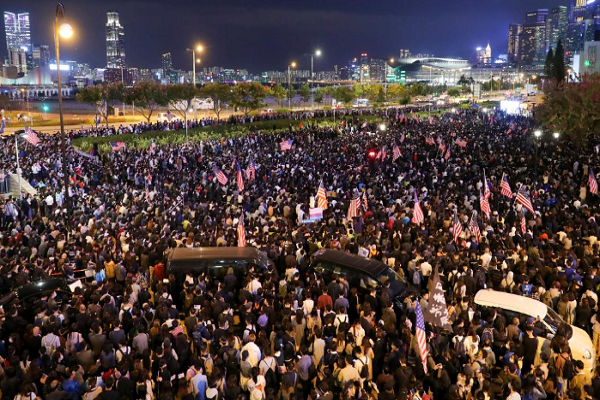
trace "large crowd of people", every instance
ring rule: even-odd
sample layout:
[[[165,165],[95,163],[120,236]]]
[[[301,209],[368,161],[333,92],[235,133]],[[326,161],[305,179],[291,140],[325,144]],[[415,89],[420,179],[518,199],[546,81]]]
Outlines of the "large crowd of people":
[[[27,303],[14,298],[0,310],[0,388],[2,400],[86,400],[345,399],[524,400],[553,399],[588,400],[600,397],[600,374],[573,357],[565,331],[559,329],[543,350],[535,319],[478,307],[473,298],[479,290],[498,290],[539,299],[568,323],[587,331],[600,355],[600,314],[598,310],[598,198],[586,189],[596,153],[576,153],[560,138],[533,136],[533,120],[472,109],[420,118],[409,111],[375,110],[385,125],[364,123],[366,111],[343,112],[335,126],[315,123],[327,113],[285,115],[296,121],[285,134],[255,131],[243,138],[142,149],[130,148],[99,154],[95,160],[70,150],[68,200],[64,191],[59,136],[40,135],[40,145],[19,146],[22,175],[39,193],[0,200],[0,294],[55,276],[81,280],[70,297],[56,292]],[[261,249],[273,262],[273,267],[259,277],[250,268],[242,281],[230,271],[224,278],[207,275],[195,276],[180,290],[167,266],[167,254],[176,247],[238,246],[238,219],[244,218],[246,245]],[[369,257],[390,265],[412,289],[401,305],[376,289],[365,295],[340,275],[331,279],[307,273],[312,254],[324,247]],[[426,324],[428,356],[423,366],[415,335],[417,303],[424,311],[428,304],[428,280],[437,270],[444,288],[451,330]],[[70,138],[180,128],[175,122],[72,132]],[[522,206],[500,190],[504,176],[514,192],[521,190],[529,194],[536,214],[527,213],[522,225]],[[306,221],[321,181],[329,204],[320,221]],[[15,172],[14,140],[1,140],[0,170]],[[490,215],[480,212],[480,196],[488,183]],[[362,201],[356,217],[348,218],[349,204],[359,195]],[[415,200],[425,213],[423,223],[413,222]],[[454,239],[455,213],[465,229]],[[468,227],[474,211],[481,236]],[[223,123],[254,123],[239,116]],[[242,171],[244,189],[237,187],[238,166]],[[291,149],[283,151],[280,142],[293,140]],[[226,185],[218,181],[217,170],[228,178]],[[217,122],[204,119],[193,124],[209,125]]]

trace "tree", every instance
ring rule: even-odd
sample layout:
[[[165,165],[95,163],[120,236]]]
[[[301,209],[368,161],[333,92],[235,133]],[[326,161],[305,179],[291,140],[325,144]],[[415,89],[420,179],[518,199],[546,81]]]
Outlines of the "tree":
[[[277,83],[274,87],[272,87],[270,91],[270,95],[273,97],[280,107],[282,107],[282,103],[283,101],[286,97],[286,93],[287,93],[285,89],[281,84]]]
[[[113,83],[113,84],[90,86],[80,89],[76,95],[76,99],[78,102],[87,103],[95,107],[96,112],[101,118],[105,120],[107,127],[109,123],[108,119],[112,106],[111,104],[118,101],[124,101],[125,97],[125,89],[123,83]]]
[[[600,92],[600,74],[582,76],[580,81],[559,85],[548,85],[543,103],[536,108],[535,118],[540,125],[550,131],[563,133],[568,142],[581,149],[591,143],[590,139],[597,142],[597,136],[600,132],[600,103],[597,99]]]
[[[339,86],[332,89],[331,95],[338,101],[340,101],[349,108],[352,102],[357,96],[355,91],[351,87],[347,86]]]
[[[401,104],[406,104],[410,103],[411,99],[410,92],[405,85],[401,84],[392,84],[388,86],[387,91],[387,95],[388,99],[393,101],[397,101]]]
[[[287,88],[286,93],[286,98],[288,99],[290,106],[291,104],[291,100],[295,97],[296,93],[295,89],[294,89],[293,85],[291,85]]]
[[[554,71],[553,76],[559,83],[564,81],[566,76],[565,58],[563,45],[561,40],[559,40],[556,49],[554,56],[553,71]]]
[[[354,93],[355,98],[362,98],[362,97],[364,94],[364,87],[359,83],[357,83],[353,85],[352,89]]]
[[[452,87],[447,90],[447,95],[451,97],[456,97],[460,96],[461,92],[461,90],[460,89],[456,87]]]
[[[547,54],[547,55],[545,63],[544,72],[547,79],[552,79],[554,76],[554,56],[552,48],[550,48]]]
[[[470,84],[469,80],[468,80],[464,74],[463,75],[462,74],[457,82],[457,85],[462,85],[460,86],[468,85]]]
[[[159,83],[151,82],[140,82],[127,90],[126,98],[128,103],[132,103],[135,105],[135,109],[150,123],[152,115],[159,107],[169,105],[169,99],[166,88]]]
[[[300,95],[302,102],[306,103],[310,101],[311,96],[311,92],[310,87],[307,83],[301,85],[298,91],[299,96]]]
[[[325,93],[323,89],[319,88],[317,88],[314,92],[314,101],[319,104],[322,104],[324,100],[324,97]]]
[[[258,109],[264,105],[263,100],[267,96],[268,92],[266,88],[257,82],[252,82],[250,83],[244,83],[234,86],[233,92],[232,105],[242,111],[247,116],[252,111]]]
[[[191,85],[183,84],[178,84],[174,85],[166,86],[166,91],[169,102],[169,106],[183,119],[187,118],[186,117],[187,110],[191,108],[193,100],[198,94],[198,89]]]
[[[233,98],[233,91],[231,87],[226,84],[212,83],[206,85],[199,90],[199,96],[203,96],[212,99],[213,105],[213,110],[218,122],[220,117],[223,107],[231,102]]]

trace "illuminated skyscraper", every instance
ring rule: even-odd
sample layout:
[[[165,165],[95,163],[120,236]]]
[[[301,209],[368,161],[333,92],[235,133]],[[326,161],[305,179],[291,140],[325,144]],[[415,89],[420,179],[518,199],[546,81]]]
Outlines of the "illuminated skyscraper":
[[[522,24],[509,24],[508,47],[508,62],[513,64],[518,62],[519,48],[519,38],[522,31]]]
[[[107,68],[124,68],[127,66],[124,46],[124,28],[120,23],[118,11],[107,12],[106,35],[107,63]]]
[[[30,20],[28,12],[20,13],[4,12],[4,21],[7,46],[7,50],[18,48],[27,52],[31,52]]]

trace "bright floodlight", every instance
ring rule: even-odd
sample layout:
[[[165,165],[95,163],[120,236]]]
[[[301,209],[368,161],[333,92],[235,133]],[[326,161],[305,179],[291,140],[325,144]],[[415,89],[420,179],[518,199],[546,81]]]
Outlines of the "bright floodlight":
[[[203,52],[204,49],[202,45],[197,45],[196,50],[198,52]]]
[[[70,24],[66,23],[63,23],[59,28],[59,32],[60,36],[67,39],[72,37],[73,33],[73,30]]]
[[[379,128],[381,131],[385,131],[386,129],[386,125],[384,124],[380,124]]]
[[[454,109],[453,107],[451,110],[451,113],[455,113],[456,111],[455,107]]]
[[[295,68],[296,66],[296,62],[292,62],[290,66],[292,67],[290,68]]]
[[[315,56],[320,57],[322,53],[320,49],[319,49],[315,51]]]
[[[534,133],[535,137],[539,138],[542,134],[541,130],[535,130]]]
[[[483,111],[485,113],[489,112],[488,111],[488,108],[483,108],[482,112]]]
[[[553,135],[554,138],[557,139],[560,137],[560,133],[558,132],[554,132]]]
[[[390,63],[394,63],[395,62],[394,58],[391,58],[390,61]]]

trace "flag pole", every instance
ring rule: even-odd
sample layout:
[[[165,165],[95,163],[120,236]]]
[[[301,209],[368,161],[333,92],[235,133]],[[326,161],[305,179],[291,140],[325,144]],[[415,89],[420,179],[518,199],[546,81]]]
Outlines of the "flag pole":
[[[17,176],[19,188],[19,199],[22,199],[22,191],[21,184],[20,167],[19,157],[18,144],[18,136],[15,131],[14,138],[15,136],[15,149],[16,155],[17,171]]]

